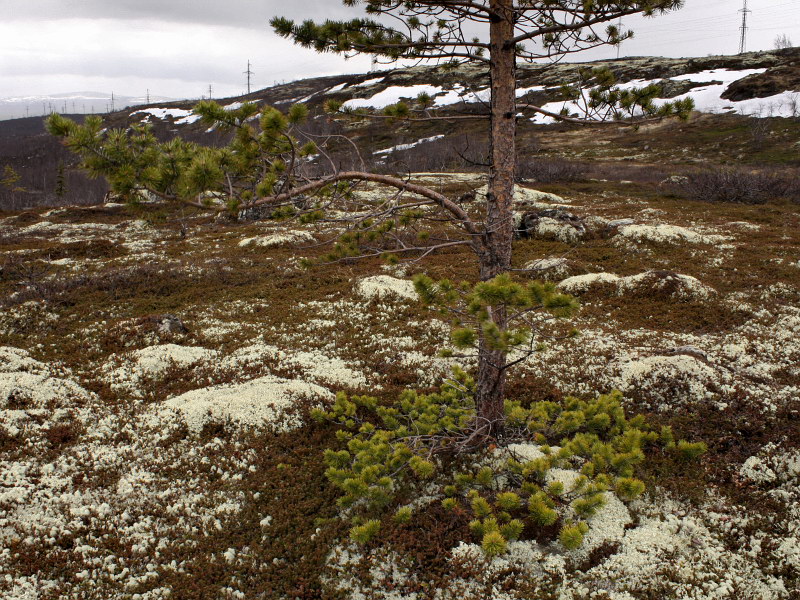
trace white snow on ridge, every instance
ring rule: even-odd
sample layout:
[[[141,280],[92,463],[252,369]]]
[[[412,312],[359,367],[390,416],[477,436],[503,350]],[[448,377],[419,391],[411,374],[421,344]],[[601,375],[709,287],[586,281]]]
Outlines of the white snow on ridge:
[[[369,79],[357,84],[353,85],[352,87],[366,87],[382,82],[386,77],[378,77],[376,78]]]
[[[522,97],[531,92],[545,91],[548,88],[545,86],[532,86],[525,88],[518,88],[515,93],[517,98]]]
[[[764,73],[767,68],[738,70],[714,69],[673,77],[668,79],[636,80],[618,84],[617,88],[624,89],[642,88],[652,84],[659,84],[665,81],[690,81],[696,83],[709,84],[695,88],[684,94],[671,98],[655,99],[656,106],[690,97],[695,103],[695,110],[708,113],[716,113],[734,111],[744,115],[758,117],[794,117],[800,109],[800,93],[788,91],[765,98],[757,98],[735,102],[720,97],[731,84],[748,76]],[[581,114],[575,103],[558,101],[545,104],[541,108],[558,114],[565,106],[570,114]],[[531,119],[536,124],[547,124],[555,122],[553,118],[538,114]]]
[[[142,121],[150,120],[151,116],[163,120],[167,117],[171,117],[175,120],[175,124],[189,124],[198,121],[201,117],[195,114],[190,110],[175,108],[152,108],[137,111],[133,114],[144,114],[145,116]]]
[[[369,98],[363,99],[357,98],[346,101],[342,107],[355,109],[360,108],[370,108],[381,109],[397,103],[402,99],[416,98],[420,93],[426,93],[432,96],[442,93],[444,91],[442,87],[423,84],[418,85],[406,86],[391,86]]]
[[[336,93],[342,91],[346,88],[357,88],[368,87],[375,84],[382,82],[386,77],[378,77],[376,78],[372,78],[356,84],[352,84],[352,85],[347,82],[342,83],[330,88],[323,93],[328,94]]]
[[[698,87],[674,98],[657,100],[656,104],[662,104],[667,102],[689,98],[693,99],[695,103],[695,110],[703,112],[714,113],[731,110],[736,110],[744,115],[755,114],[756,104],[762,104],[768,99],[754,99],[758,102],[748,101],[738,102],[722,99],[721,96],[730,84],[751,75],[763,73],[767,70],[762,68],[737,71],[730,71],[726,69],[719,69],[684,75],[671,78],[672,81],[689,81],[697,83],[708,83],[707,86]]]
[[[348,86],[348,82],[344,82],[344,83],[339,84],[329,89],[324,93],[328,94],[335,93],[341,91]]]
[[[445,106],[455,104],[462,102],[468,103],[481,102],[489,102],[490,98],[490,89],[488,88],[482,90],[474,91],[468,90],[465,86],[457,85],[451,90],[447,90],[444,94],[437,97],[434,102],[434,106]]]
[[[443,135],[436,135],[426,138],[422,138],[415,142],[407,144],[401,144],[396,146],[381,150],[376,151],[372,154],[376,155],[387,154],[397,151],[407,150],[415,147],[421,144],[430,142],[435,141],[446,136]]]
[[[766,72],[767,68],[761,68],[757,69],[734,70],[722,69],[715,69],[682,75],[670,78],[670,80],[677,81],[689,81],[697,83],[711,83],[719,82],[728,85],[745,77]]]

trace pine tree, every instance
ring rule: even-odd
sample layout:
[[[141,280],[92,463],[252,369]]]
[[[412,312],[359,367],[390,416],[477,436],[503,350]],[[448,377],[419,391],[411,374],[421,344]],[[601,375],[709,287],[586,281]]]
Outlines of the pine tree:
[[[21,177],[11,165],[5,165],[3,171],[3,175],[0,179],[0,186],[12,192],[22,192],[26,190],[17,184],[20,181]]]
[[[584,118],[553,113],[533,104],[517,102],[516,69],[518,61],[561,58],[571,53],[608,44],[617,44],[633,35],[613,24],[621,17],[637,14],[651,16],[679,8],[683,0],[419,0],[342,0],[348,6],[362,5],[369,19],[297,23],[278,16],[270,22],[276,32],[306,47],[349,55],[363,53],[389,63],[404,59],[436,61],[448,68],[471,62],[485,65],[489,72],[491,100],[486,114],[431,116],[431,97],[419,96],[416,109],[401,102],[374,116],[398,120],[479,118],[488,120],[491,145],[488,193],[479,218],[452,198],[404,178],[361,171],[333,170],[320,176],[304,172],[306,159],[322,150],[300,131],[309,111],[303,104],[293,106],[287,113],[250,103],[228,110],[208,100],[194,108],[204,123],[235,131],[232,143],[224,148],[208,148],[178,139],[160,143],[147,126],[107,131],[99,118],[87,118],[83,127],[55,114],[48,119],[49,132],[64,137],[67,146],[82,156],[84,169],[107,177],[114,192],[133,200],[144,192],[199,208],[236,213],[256,206],[270,207],[274,218],[294,218],[306,223],[325,219],[327,210],[340,201],[353,215],[350,231],[340,238],[326,259],[332,262],[370,256],[423,255],[441,247],[466,246],[478,257],[481,284],[473,290],[456,290],[421,279],[416,288],[430,305],[457,301],[459,296],[473,299],[472,326],[456,331],[455,345],[474,348],[479,358],[475,399],[481,437],[486,443],[504,434],[504,386],[509,350],[533,340],[515,328],[511,318],[541,309],[566,314],[572,305],[546,288],[521,289],[503,275],[511,268],[516,121],[518,113],[539,113],[570,122],[595,123],[599,117],[622,123],[677,116],[685,119],[693,107],[691,100],[655,105],[659,87],[617,90],[614,75],[605,69],[583,70],[576,85],[565,85],[564,93],[584,108]],[[413,200],[361,201],[352,194],[352,182],[375,182],[415,196]],[[451,234],[435,237],[415,228],[426,219],[450,226]],[[401,227],[418,234],[417,243],[397,243],[392,251],[385,250]],[[469,38],[466,31],[483,26],[486,37]],[[420,209],[425,203],[435,211],[436,220]],[[328,110],[338,114],[348,112],[332,102]],[[257,129],[250,123],[260,113]],[[389,26],[399,21],[404,27]]]
[[[490,78],[490,174],[483,224],[468,232],[478,238],[474,247],[479,259],[481,280],[486,281],[510,270],[514,221],[512,210],[516,156],[515,140],[517,115],[522,109],[544,112],[540,107],[518,106],[516,99],[516,67],[519,60],[556,59],[574,52],[607,44],[618,44],[631,36],[611,23],[601,31],[599,27],[635,13],[649,16],[681,8],[682,0],[426,0],[399,2],[395,0],[342,0],[346,6],[363,6],[368,18],[318,23],[309,20],[298,23],[277,16],[270,22],[277,33],[305,47],[347,55],[368,54],[388,62],[405,59],[447,61],[452,65],[471,62],[486,65]],[[493,347],[484,336],[480,339],[477,400],[478,414],[490,424],[489,435],[502,434],[504,386],[507,361],[505,348]],[[646,112],[655,113],[652,103],[653,89],[636,99],[635,94],[625,97],[608,86],[605,93],[596,93],[591,107],[620,105],[629,109],[639,103]],[[502,308],[491,313],[494,324],[501,330],[507,330],[508,313]],[[661,114],[666,115],[674,110],[685,113],[691,109],[691,104],[666,106]],[[470,38],[466,30],[480,24],[488,35]],[[598,73],[599,77],[609,78],[609,73]]]

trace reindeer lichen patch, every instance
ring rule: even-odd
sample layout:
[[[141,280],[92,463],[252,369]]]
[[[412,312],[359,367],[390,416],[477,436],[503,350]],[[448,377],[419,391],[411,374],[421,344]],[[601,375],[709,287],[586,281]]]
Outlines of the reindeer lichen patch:
[[[238,244],[239,247],[255,246],[263,248],[268,248],[286,245],[294,243],[304,243],[314,242],[314,237],[311,233],[304,231],[289,231],[261,236],[246,238],[242,239]]]
[[[545,208],[565,206],[570,206],[570,203],[562,197],[552,193],[541,191],[521,185],[515,187],[513,200],[515,205],[522,207],[531,207],[535,205],[538,208]],[[480,198],[485,198],[489,187],[485,185],[475,191],[476,196]]]
[[[584,293],[595,287],[603,286],[613,289],[616,295],[647,294],[667,296],[677,300],[706,300],[716,295],[716,291],[693,276],[665,271],[650,270],[639,274],[623,277],[610,273],[594,273],[570,277],[561,281],[558,285],[561,289],[569,293],[576,294]]]
[[[674,410],[676,402],[685,403],[712,402],[724,406],[720,401],[721,383],[722,378],[717,370],[692,356],[677,355],[675,356],[653,356],[630,362],[622,366],[619,376],[619,388],[624,391],[639,390],[646,390],[659,401],[658,410]],[[669,387],[662,385],[666,381],[671,382]]]
[[[60,375],[69,375],[69,373],[58,372],[47,365],[31,358],[28,352],[14,347],[0,347],[0,406],[4,413],[30,409],[49,409],[84,406],[94,396],[77,383]]]
[[[581,275],[571,277],[559,282],[558,287],[568,293],[579,293],[584,291],[590,287],[597,284],[610,284],[616,287],[620,279],[620,276],[610,273],[593,273],[589,274]]]
[[[667,224],[655,225],[634,224],[621,226],[618,231],[623,239],[635,242],[648,242],[670,244],[690,243],[697,244],[718,244],[731,240],[730,236],[714,234],[703,234],[689,228],[680,226]]]
[[[361,279],[356,285],[356,291],[363,297],[367,299],[379,299],[385,297],[391,297],[409,300],[417,299],[418,297],[412,281],[399,279],[386,275],[377,275]]]
[[[159,379],[171,368],[186,368],[209,361],[217,356],[217,351],[199,347],[182,346],[174,344],[165,344],[153,346],[123,354],[114,355],[102,368],[102,376],[113,389],[126,390],[136,393],[138,387],[143,381]]]
[[[161,411],[172,409],[180,412],[191,431],[198,432],[209,422],[223,422],[230,420],[240,425],[256,427],[266,424],[274,426],[282,430],[298,427],[301,423],[296,416],[287,415],[286,409],[296,407],[301,400],[310,400],[316,403],[332,398],[333,394],[327,389],[302,381],[284,379],[272,376],[265,376],[242,384],[217,386],[192,391],[164,402]]]

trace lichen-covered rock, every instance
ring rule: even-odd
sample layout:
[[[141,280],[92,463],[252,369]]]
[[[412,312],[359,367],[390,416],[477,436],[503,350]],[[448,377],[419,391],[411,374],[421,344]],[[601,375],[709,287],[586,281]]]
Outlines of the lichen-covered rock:
[[[533,260],[524,265],[523,269],[527,271],[530,276],[536,279],[551,281],[557,281],[567,276],[576,269],[572,261],[563,257],[552,257]]]
[[[558,285],[564,291],[571,294],[579,295],[590,292],[596,294],[645,296],[666,298],[682,301],[701,301],[709,299],[717,293],[714,289],[704,284],[694,277],[669,271],[659,270],[651,270],[637,275],[623,277],[610,273],[596,273],[574,276],[561,281]]]
[[[629,395],[640,395],[650,399],[656,409],[662,411],[673,410],[677,407],[707,402],[724,409],[725,404],[719,401],[724,385],[722,375],[708,362],[687,354],[657,355],[629,361],[621,365],[615,378],[618,389]]]
[[[577,243],[586,233],[587,229],[583,219],[563,209],[543,209],[522,214],[518,224],[516,233],[519,238],[525,239],[533,237],[547,239],[553,239],[570,244]]]

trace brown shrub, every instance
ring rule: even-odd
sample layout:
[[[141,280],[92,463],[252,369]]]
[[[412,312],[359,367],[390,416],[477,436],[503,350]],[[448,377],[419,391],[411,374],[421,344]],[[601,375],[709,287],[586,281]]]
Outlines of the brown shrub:
[[[587,164],[562,158],[530,158],[526,157],[518,160],[516,175],[519,180],[532,180],[539,183],[556,183],[573,182],[585,180],[587,176]]]
[[[688,175],[688,180],[680,186],[678,191],[690,199],[702,201],[748,204],[754,205],[800,193],[792,179],[784,174],[774,171],[765,171],[759,172],[730,167],[722,167],[699,172]]]
[[[72,422],[68,423],[60,423],[50,426],[45,432],[45,437],[50,445],[51,449],[57,449],[75,442],[83,432],[82,428],[79,423]]]

